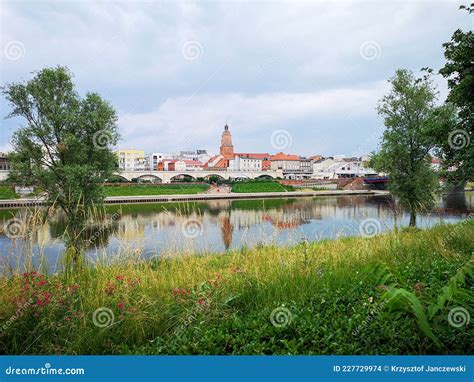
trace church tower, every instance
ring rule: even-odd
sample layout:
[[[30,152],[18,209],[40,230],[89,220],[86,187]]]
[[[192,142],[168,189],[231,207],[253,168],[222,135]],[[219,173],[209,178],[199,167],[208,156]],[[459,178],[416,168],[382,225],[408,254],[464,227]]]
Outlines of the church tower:
[[[224,132],[222,133],[220,150],[220,154],[226,159],[233,159],[234,155],[234,147],[232,143],[232,137],[227,124],[226,124],[224,128]]]

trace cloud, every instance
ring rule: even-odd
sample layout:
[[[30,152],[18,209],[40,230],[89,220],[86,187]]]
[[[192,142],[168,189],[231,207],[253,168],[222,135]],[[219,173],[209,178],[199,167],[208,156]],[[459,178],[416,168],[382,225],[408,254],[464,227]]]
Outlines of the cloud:
[[[157,110],[144,113],[120,113],[119,124],[123,133],[123,145],[132,148],[143,148],[148,151],[173,152],[183,148],[204,148],[216,151],[223,126],[227,122],[233,131],[236,142],[244,142],[243,136],[257,138],[262,142],[261,150],[266,151],[271,150],[270,137],[276,126],[287,126],[295,137],[303,142],[313,136],[326,134],[327,126],[320,126],[310,131],[291,128],[303,120],[311,121],[320,118],[358,119],[373,115],[376,102],[387,89],[389,85],[385,82],[377,82],[365,87],[355,88],[345,88],[309,93],[269,93],[250,95],[238,93],[208,94],[191,97],[180,97],[167,99]],[[350,126],[341,127],[340,134],[349,133]],[[237,150],[246,151],[245,147],[238,147]]]
[[[215,148],[222,126],[226,121],[235,126],[234,137],[242,150],[269,150],[269,131],[285,128],[293,134],[293,151],[348,152],[381,124],[375,112],[375,102],[385,88],[381,85],[401,66],[416,71],[425,66],[440,68],[444,62],[442,43],[448,41],[454,30],[472,28],[469,16],[457,10],[461,2],[396,1],[379,3],[360,1],[199,2],[179,1],[85,2],[40,1],[36,2],[2,2],[2,19],[0,83],[19,81],[32,77],[30,73],[46,66],[66,65],[72,70],[80,94],[90,91],[98,92],[119,110],[124,145],[156,150],[178,150],[180,143]],[[360,46],[368,41],[375,41],[381,48],[376,60],[365,60],[360,53]],[[24,47],[24,55],[18,60],[8,59],[4,53],[5,45],[18,40]],[[2,121],[0,145],[5,145],[21,120]],[[202,47],[198,59],[191,60],[183,54],[183,45],[194,40]],[[438,79],[442,98],[446,95],[446,81]],[[7,114],[8,104],[1,98],[2,117]]]

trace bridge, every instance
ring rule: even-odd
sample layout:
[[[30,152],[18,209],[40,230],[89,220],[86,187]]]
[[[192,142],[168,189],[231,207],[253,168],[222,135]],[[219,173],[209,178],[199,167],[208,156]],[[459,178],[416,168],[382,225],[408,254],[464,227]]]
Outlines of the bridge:
[[[125,171],[117,172],[115,175],[122,178],[127,181],[131,181],[132,179],[152,181],[158,183],[169,183],[182,177],[188,177],[195,181],[198,178],[208,178],[212,176],[216,176],[226,180],[235,179],[256,179],[269,177],[270,178],[283,178],[283,172],[280,170],[258,171],[254,172],[232,171],[223,171],[209,170],[207,171],[196,170],[192,171]],[[8,179],[7,178],[9,171],[4,170],[0,170],[0,181]]]
[[[121,171],[115,174],[117,176],[129,181],[133,179],[150,181],[160,183],[170,183],[183,177],[188,177],[195,181],[199,178],[203,178],[207,179],[214,176],[219,177],[226,180],[239,179],[279,178],[283,178],[283,174],[282,170],[256,171],[249,172],[241,171],[227,171],[205,170],[190,170],[186,171]]]

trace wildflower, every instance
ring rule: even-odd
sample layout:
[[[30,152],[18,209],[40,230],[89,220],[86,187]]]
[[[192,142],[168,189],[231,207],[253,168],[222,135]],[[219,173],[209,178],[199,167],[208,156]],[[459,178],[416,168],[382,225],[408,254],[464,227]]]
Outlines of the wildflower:
[[[368,299],[369,302],[372,303],[374,299],[371,295]]]
[[[123,310],[125,309],[125,302],[119,302],[117,305],[118,309]]]
[[[108,283],[105,290],[106,294],[110,295],[114,294],[115,290],[115,286],[111,283]]]
[[[123,281],[124,280],[124,276],[120,275],[118,275],[115,277],[117,281]]]

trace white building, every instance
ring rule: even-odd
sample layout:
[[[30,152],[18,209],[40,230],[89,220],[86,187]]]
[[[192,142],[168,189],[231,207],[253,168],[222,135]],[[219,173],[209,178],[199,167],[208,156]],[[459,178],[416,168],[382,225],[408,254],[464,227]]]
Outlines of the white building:
[[[313,173],[312,178],[319,179],[334,179],[343,178],[360,177],[373,175],[377,175],[377,172],[373,169],[366,167],[365,163],[354,158],[347,158],[340,160],[335,160],[331,158],[327,158],[316,162],[313,165]]]
[[[146,156],[146,170],[156,171],[158,164],[159,163],[166,159],[171,159],[172,155],[171,154],[159,153],[151,153]]]
[[[234,158],[229,160],[229,165],[228,170],[248,172],[256,171],[254,172],[262,171],[262,165],[264,160],[256,158],[251,158],[235,155]]]

